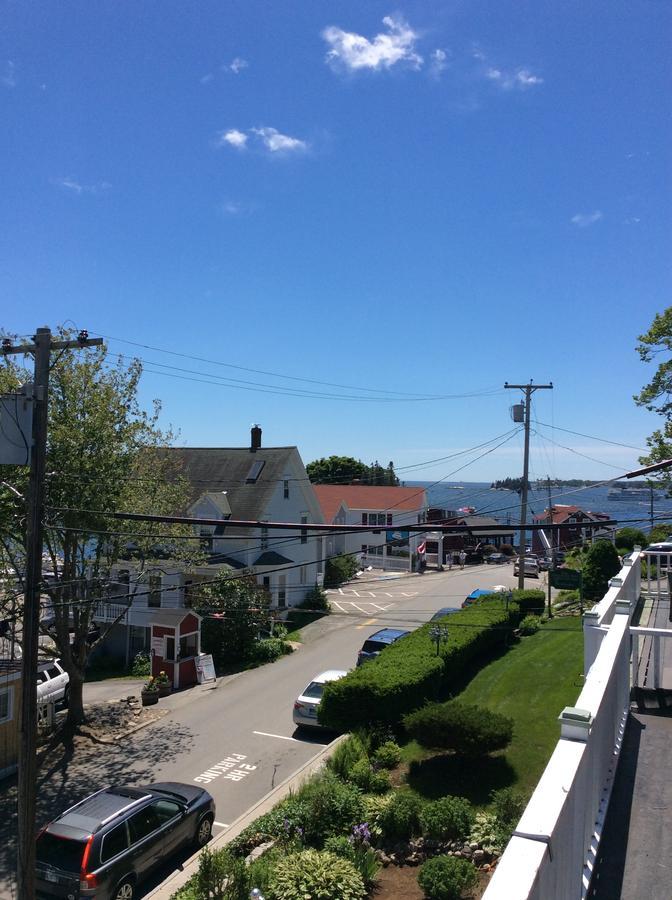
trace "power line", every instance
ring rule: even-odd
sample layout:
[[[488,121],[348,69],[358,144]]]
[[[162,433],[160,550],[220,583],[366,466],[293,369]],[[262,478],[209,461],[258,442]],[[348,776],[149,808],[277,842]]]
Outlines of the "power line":
[[[648,452],[645,448],[638,447],[592,435],[570,430],[553,424],[544,423],[534,418],[534,424],[565,432],[573,435],[595,440],[612,445],[635,450],[645,453]]]

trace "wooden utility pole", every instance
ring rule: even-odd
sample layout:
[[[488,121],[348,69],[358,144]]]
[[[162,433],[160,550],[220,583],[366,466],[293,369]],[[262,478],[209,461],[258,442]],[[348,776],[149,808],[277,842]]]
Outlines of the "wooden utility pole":
[[[525,528],[527,516],[528,483],[529,473],[529,451],[531,395],[538,389],[553,389],[553,383],[545,385],[523,384],[513,385],[505,382],[504,389],[521,389],[525,395],[524,425],[525,429],[524,454],[524,466],[521,496],[521,513],[520,520],[521,528],[519,538],[519,568],[518,585],[519,589],[524,589],[524,568],[526,535]]]
[[[553,544],[554,540],[552,527],[550,527],[548,532],[550,548],[550,564],[548,572],[547,603],[547,609],[548,617],[552,619],[552,609],[551,580],[550,573],[555,567],[555,549]],[[548,520],[549,526],[553,526],[553,510],[551,492],[551,480],[547,475],[548,503]]]
[[[37,763],[36,756],[37,734],[37,673],[42,571],[44,491],[48,422],[48,394],[51,350],[81,348],[102,344],[102,339],[89,339],[87,332],[81,332],[76,341],[52,341],[50,328],[38,328],[32,344],[16,345],[4,340],[0,352],[1,356],[33,354],[34,360],[33,408],[29,485],[27,500],[25,597],[22,624],[22,666],[18,784],[18,823],[17,896],[23,900],[35,900],[35,826]]]

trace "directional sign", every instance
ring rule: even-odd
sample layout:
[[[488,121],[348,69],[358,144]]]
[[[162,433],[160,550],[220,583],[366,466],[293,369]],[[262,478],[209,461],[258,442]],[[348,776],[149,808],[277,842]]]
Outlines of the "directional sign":
[[[550,571],[550,583],[552,587],[559,589],[577,589],[581,587],[582,576],[581,572],[573,569],[562,568]]]

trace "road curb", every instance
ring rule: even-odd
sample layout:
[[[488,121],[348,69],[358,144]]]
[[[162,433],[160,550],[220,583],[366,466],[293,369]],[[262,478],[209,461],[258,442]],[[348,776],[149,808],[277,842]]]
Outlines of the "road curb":
[[[223,832],[212,840],[207,846],[209,850],[221,849],[236,837],[257,818],[269,811],[280,801],[294,791],[310,776],[321,769],[335,749],[349,735],[340,735],[294,773],[269,792],[238,818]],[[169,900],[197,871],[201,849],[183,863],[182,867],[171,875],[160,885],[145,896],[145,900]]]

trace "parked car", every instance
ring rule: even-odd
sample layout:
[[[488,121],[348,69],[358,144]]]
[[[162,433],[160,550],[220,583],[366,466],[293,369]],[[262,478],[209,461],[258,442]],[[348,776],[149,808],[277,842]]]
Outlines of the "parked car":
[[[69,695],[69,675],[62,666],[59,659],[39,661],[37,675],[37,696],[38,702],[48,702],[61,703],[67,707]]]
[[[496,552],[491,554],[485,558],[486,564],[503,564],[508,562],[509,558],[505,554]]]
[[[538,556],[537,559],[538,566],[540,571],[546,571],[550,569],[552,565],[552,558],[544,556]]]
[[[459,612],[459,608],[453,607],[444,607],[435,612],[432,616],[430,620],[431,622],[436,621],[457,612]]]
[[[325,685],[329,682],[337,680],[345,676],[348,672],[344,670],[328,670],[316,676],[301,693],[294,703],[293,712],[293,720],[296,725],[314,727],[319,726],[318,719],[318,708],[321,700]]]
[[[672,536],[668,536],[664,541],[651,544],[645,548],[645,552],[656,553],[672,553]]]
[[[493,590],[483,589],[474,589],[465,599],[462,604],[462,608],[466,608],[472,605],[477,602],[480,598],[488,595],[492,595],[494,592]]]
[[[407,631],[393,628],[386,628],[378,631],[371,635],[364,643],[358,654],[357,665],[358,666],[365,662],[378,656],[381,651],[391,644],[411,633]]]
[[[538,560],[535,558],[529,557],[525,557],[523,562],[524,570],[524,576],[537,577],[538,579],[540,570]],[[520,569],[520,559],[515,559],[513,575],[518,577]]]
[[[39,833],[36,846],[36,886],[38,898],[94,898],[98,900],[132,900],[141,881],[168,856],[179,849],[191,845],[202,846],[210,840],[216,805],[210,794],[199,786],[168,782],[135,787],[125,786],[100,790],[64,812]]]

